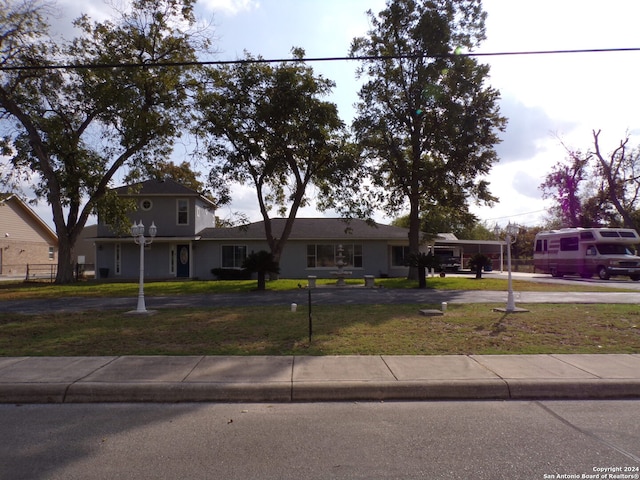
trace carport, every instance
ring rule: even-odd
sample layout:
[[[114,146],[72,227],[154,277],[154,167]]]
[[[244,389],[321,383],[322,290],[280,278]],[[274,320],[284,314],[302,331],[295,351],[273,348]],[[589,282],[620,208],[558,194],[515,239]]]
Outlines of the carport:
[[[468,259],[474,255],[481,253],[486,255],[493,259],[499,260],[499,270],[504,272],[504,255],[507,244],[505,240],[460,240],[450,233],[448,234],[438,234],[433,243],[434,247],[439,248],[457,248],[462,252],[461,265],[464,265],[464,259]]]

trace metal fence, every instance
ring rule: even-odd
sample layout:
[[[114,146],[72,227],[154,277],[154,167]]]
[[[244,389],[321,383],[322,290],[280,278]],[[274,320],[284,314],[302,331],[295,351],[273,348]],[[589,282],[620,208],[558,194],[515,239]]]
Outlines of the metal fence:
[[[25,272],[22,278],[26,281],[35,281],[54,282],[57,274],[57,264],[27,264],[25,265],[11,265],[13,271],[18,272]],[[75,278],[78,280],[89,277],[94,275],[94,264],[77,264],[75,267]]]

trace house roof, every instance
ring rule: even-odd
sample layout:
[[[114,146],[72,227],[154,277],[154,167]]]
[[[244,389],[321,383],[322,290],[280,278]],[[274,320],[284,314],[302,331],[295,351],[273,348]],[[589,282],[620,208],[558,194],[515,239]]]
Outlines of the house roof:
[[[371,225],[365,221],[360,219],[322,218],[295,218],[289,240],[393,240],[404,242],[408,240],[408,229],[375,223]],[[231,228],[209,228],[202,231],[200,236],[204,240],[208,239],[227,240],[265,240],[265,234],[264,221]],[[281,218],[271,219],[274,237],[279,237],[282,233],[287,219]]]
[[[143,196],[187,196],[198,197],[214,207],[214,202],[204,196],[200,193],[190,188],[185,186],[170,178],[167,178],[162,180],[152,179],[137,183],[114,188],[113,191],[120,196],[134,196],[138,197]]]
[[[32,219],[35,223],[53,242],[57,243],[58,238],[55,232],[50,228],[48,224],[37,215],[34,210],[29,207],[21,198],[14,194],[0,194],[0,204],[13,205],[23,211],[28,217]]]

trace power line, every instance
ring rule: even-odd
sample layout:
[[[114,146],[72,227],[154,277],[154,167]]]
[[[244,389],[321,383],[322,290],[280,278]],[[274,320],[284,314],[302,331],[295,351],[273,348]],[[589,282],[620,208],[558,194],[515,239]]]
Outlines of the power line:
[[[522,216],[540,213],[548,211],[544,209],[540,210],[527,212],[512,214],[504,216],[486,219],[484,220],[487,221],[494,221],[499,220],[508,219],[512,217]]]
[[[458,57],[489,57],[535,55],[553,55],[622,52],[633,52],[640,51],[640,47],[628,47],[625,48],[585,49],[563,50],[545,50],[502,52],[484,52],[431,54],[423,53],[400,55],[362,56],[343,56],[325,57],[269,59],[257,58],[228,60],[170,62],[103,63],[93,64],[61,64],[6,66],[0,66],[0,71],[60,70],[81,69],[145,68],[158,67],[182,67],[214,65],[218,66],[229,65],[307,62],[361,61],[380,61],[406,59],[416,59],[423,58],[440,59]]]

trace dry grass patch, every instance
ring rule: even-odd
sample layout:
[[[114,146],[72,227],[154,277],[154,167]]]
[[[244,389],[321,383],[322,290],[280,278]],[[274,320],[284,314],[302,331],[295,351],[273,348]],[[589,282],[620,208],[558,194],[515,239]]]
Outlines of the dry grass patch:
[[[163,310],[152,316],[127,315],[123,312],[97,311],[73,314],[7,315],[0,323],[0,356],[47,355],[284,355],[386,354],[390,355],[578,353],[640,353],[640,309],[634,305],[525,305],[531,312],[507,315],[492,311],[493,304],[450,304],[446,314],[440,317],[426,317],[417,313],[420,308],[438,308],[432,305],[379,305],[313,306],[313,341],[308,343],[308,317],[304,308],[293,313],[283,306],[176,310]]]

